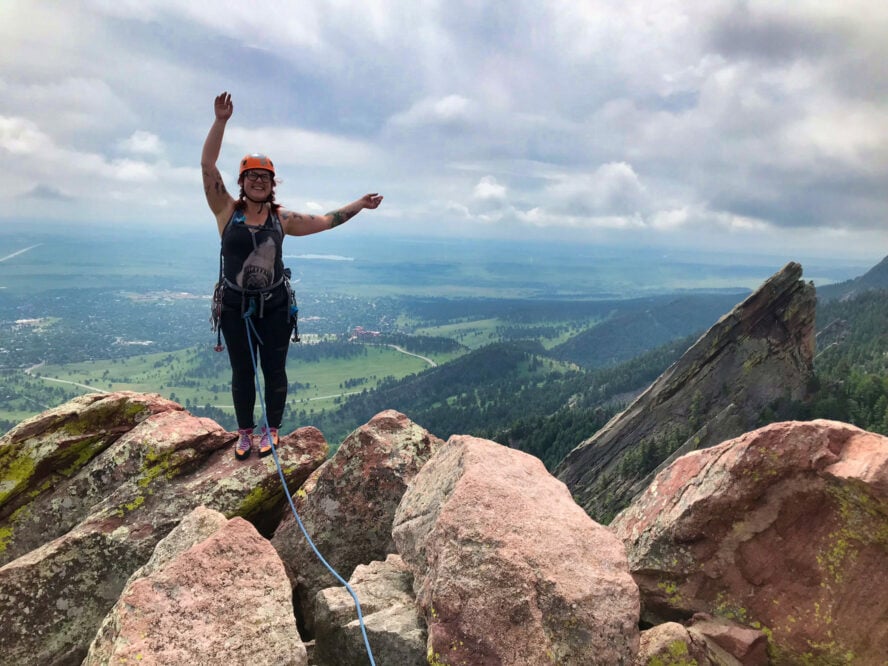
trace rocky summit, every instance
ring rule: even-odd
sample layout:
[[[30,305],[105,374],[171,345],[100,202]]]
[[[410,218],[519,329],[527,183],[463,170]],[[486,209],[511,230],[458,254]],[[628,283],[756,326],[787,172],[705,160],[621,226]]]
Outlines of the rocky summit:
[[[263,666],[366,666],[368,643],[376,664],[454,666],[650,666],[654,664],[882,664],[888,637],[888,606],[882,591],[888,581],[888,438],[836,422],[780,423],[675,459],[609,527],[596,523],[536,458],[484,439],[461,434],[443,442],[397,411],[383,411],[350,435],[330,458],[322,433],[306,427],[282,437],[278,451],[286,482],[315,546],[342,576],[325,570],[292,516],[272,457],[236,462],[231,452],[236,436],[158,396],[117,393],[85,396],[18,425],[0,440],[0,666],[147,664],[217,664]]]
[[[281,511],[284,495],[273,461],[268,459],[249,465],[236,464],[230,449],[235,437],[210,420],[193,417],[176,404],[154,396],[126,392],[84,396],[20,424],[0,440],[0,554],[8,561],[0,569],[0,664],[80,664],[98,628],[119,597],[130,575],[149,560],[159,542],[193,509],[202,505],[230,517],[241,516],[261,524]],[[328,448],[318,430],[306,427],[282,440],[280,458],[289,482],[297,487],[324,461]]]
[[[707,447],[737,436],[759,425],[764,414],[780,401],[804,401],[813,376],[814,334],[816,300],[814,286],[801,280],[802,268],[798,263],[789,263],[712,327],[624,411],[614,417],[608,424],[568,454],[554,473],[567,484],[577,502],[598,520],[607,522],[649,483],[658,467],[691,450]]]
[[[396,552],[390,528],[395,512],[409,482],[443,442],[396,411],[388,410],[377,415],[346,438],[333,457],[318,468],[303,485],[295,499],[296,510],[315,546],[334,569],[350,575],[357,565],[385,559],[388,554]],[[319,560],[292,515],[288,514],[276,530],[272,542],[286,567],[301,606],[306,629],[312,630],[314,622],[314,599],[319,591],[337,583],[335,578]]]
[[[188,514],[157,547],[148,563],[134,573],[100,628],[84,661],[84,666],[114,663],[136,663],[145,665],[217,663],[255,663],[303,666],[307,663],[307,651],[299,636],[292,610],[292,596],[282,563],[269,543],[250,523],[239,517],[228,520],[219,512],[199,506]]]

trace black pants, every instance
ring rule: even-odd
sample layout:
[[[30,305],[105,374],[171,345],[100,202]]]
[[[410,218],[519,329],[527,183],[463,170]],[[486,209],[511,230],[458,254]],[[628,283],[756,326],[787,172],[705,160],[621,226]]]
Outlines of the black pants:
[[[253,346],[264,377],[264,394],[268,423],[271,428],[280,428],[287,396],[286,360],[291,329],[288,307],[277,307],[265,311],[263,318],[253,315],[252,320],[261,342],[257,338],[255,332],[251,331]],[[246,329],[247,323],[237,311],[223,311],[220,322],[220,326],[226,343],[232,370],[232,394],[238,428],[253,428],[256,393],[255,378]]]

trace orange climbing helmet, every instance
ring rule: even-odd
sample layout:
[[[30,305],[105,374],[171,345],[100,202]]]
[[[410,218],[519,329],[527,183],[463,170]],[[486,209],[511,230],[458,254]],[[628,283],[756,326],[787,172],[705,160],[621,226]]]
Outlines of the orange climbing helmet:
[[[243,176],[244,172],[253,169],[261,169],[269,171],[274,177],[275,173],[273,162],[264,154],[255,153],[244,156],[240,162],[239,177]]]

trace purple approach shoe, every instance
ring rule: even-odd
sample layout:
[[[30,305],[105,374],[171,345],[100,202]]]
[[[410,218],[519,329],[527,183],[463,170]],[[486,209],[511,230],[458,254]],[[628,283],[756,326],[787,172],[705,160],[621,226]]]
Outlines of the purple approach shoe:
[[[238,460],[244,460],[250,457],[252,446],[252,440],[253,428],[247,429],[238,429],[239,438],[235,447],[235,458]]]
[[[279,442],[278,429],[276,428],[270,428],[267,432],[263,426],[261,438],[258,445],[258,453],[259,457],[263,457],[272,453],[272,445],[276,448]]]

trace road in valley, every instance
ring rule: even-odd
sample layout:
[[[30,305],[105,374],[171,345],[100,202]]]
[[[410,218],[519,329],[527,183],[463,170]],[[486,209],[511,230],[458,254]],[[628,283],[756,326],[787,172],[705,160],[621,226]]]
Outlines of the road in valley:
[[[93,392],[105,394],[109,393],[107,391],[84,384],[71,381],[37,375],[36,378],[46,381],[71,385],[83,388]],[[33,371],[38,369],[46,363],[42,360],[41,362],[30,367],[24,370],[24,373],[31,376]]]
[[[408,351],[401,347],[397,345],[391,344],[385,345],[396,350],[406,355],[412,356],[420,359],[424,361],[430,365],[430,367],[437,367],[438,364],[430,358],[414,353]]]

